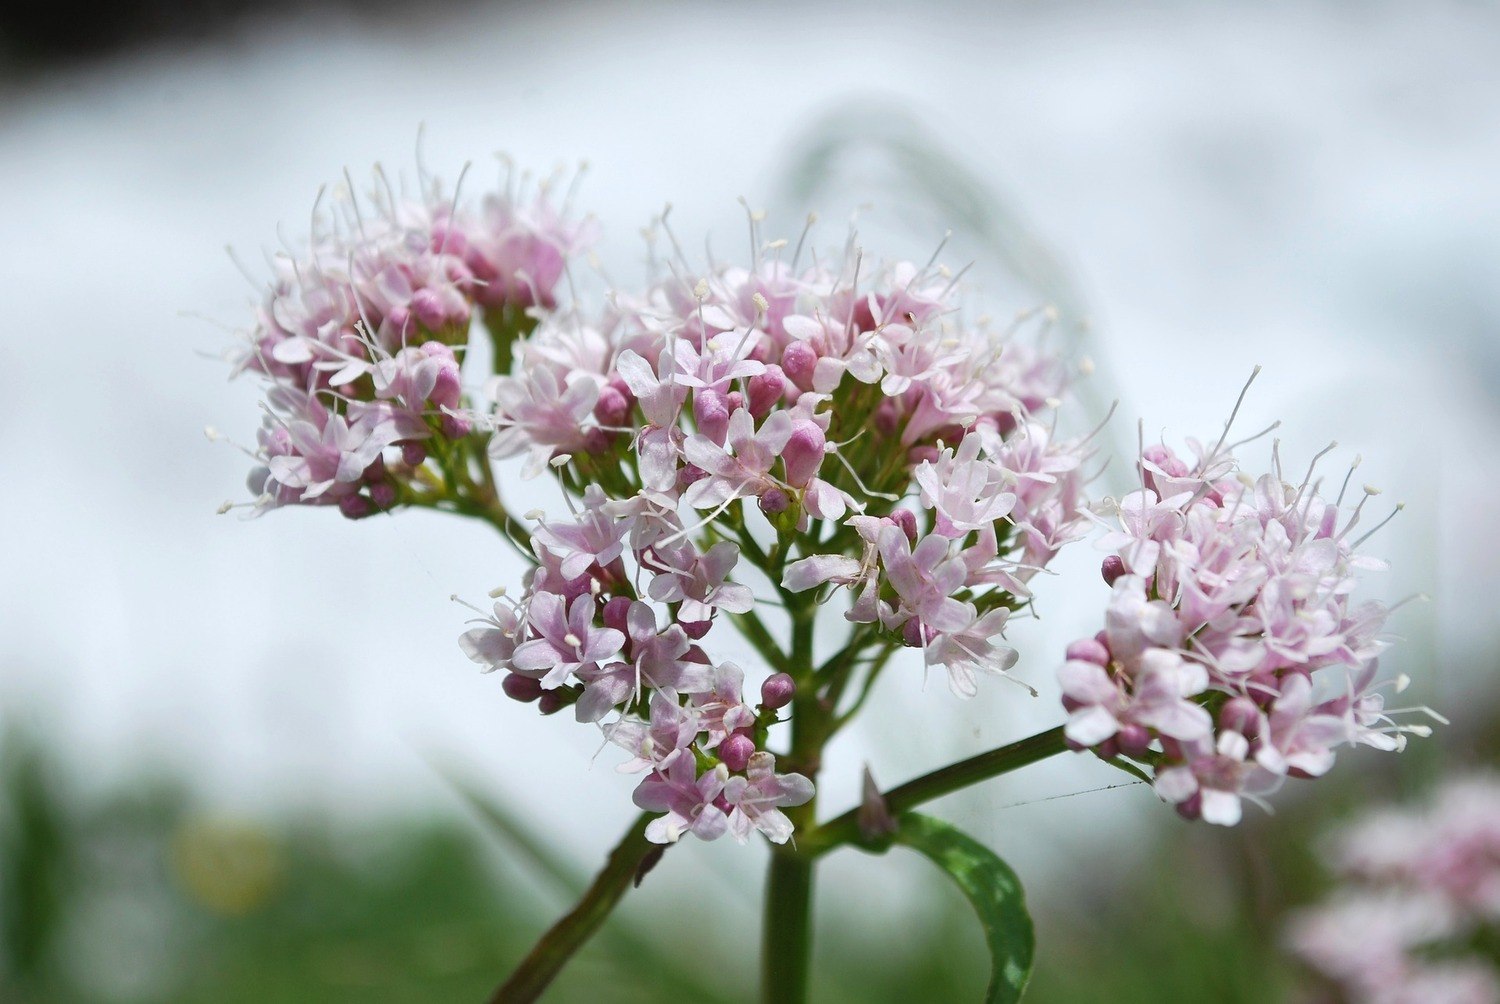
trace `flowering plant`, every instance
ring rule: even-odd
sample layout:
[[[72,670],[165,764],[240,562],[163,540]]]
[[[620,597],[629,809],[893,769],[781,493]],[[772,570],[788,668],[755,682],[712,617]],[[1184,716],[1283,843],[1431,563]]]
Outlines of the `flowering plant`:
[[[671,247],[641,291],[616,290],[595,307],[562,292],[595,227],[557,206],[547,185],[527,195],[512,184],[474,208],[429,182],[405,200],[381,176],[372,196],[348,199],[315,227],[308,248],[276,257],[275,274],[235,367],[270,384],[251,485],[254,514],[287,505],[331,505],[351,520],[418,506],[474,517],[496,528],[529,564],[518,591],[499,589],[459,644],[516,701],[571,716],[620,749],[640,815],[578,907],[547,933],[495,998],[532,1000],[630,887],[679,839],[766,838],[773,846],[767,892],[763,985],[767,1001],[802,1000],[808,975],[810,894],[815,861],[839,846],[916,848],[948,871],[980,914],[995,961],[987,1000],[1016,1000],[1029,977],[1033,939],[1018,880],[993,853],[947,824],[911,811],[928,800],[1073,748],[1146,779],[1185,816],[1233,825],[1242,799],[1327,771],[1339,744],[1398,749],[1409,731],[1384,713],[1375,667],[1385,609],[1351,602],[1355,571],[1372,566],[1350,538],[1369,493],[1349,513],[1322,497],[1312,468],[1299,484],[1241,474],[1224,435],[1186,460],[1159,444],[1135,458],[1140,487],[1116,501],[1087,499],[1092,438],[1061,435],[1057,419],[1073,370],[1034,336],[1053,320],[1044,310],[1001,330],[962,313],[960,278],[937,264],[870,263],[851,235],[839,254],[817,255],[808,239],[763,241],[760,215],[751,213],[748,261],[694,267],[663,217],[655,223]],[[864,804],[819,823],[815,794],[824,748],[862,709],[889,665],[910,648],[962,698],[1017,663],[1004,629],[1030,603],[1039,572],[1095,524],[1107,525],[1103,630],[1070,646],[1060,672],[1067,723],[881,792],[867,776]],[[560,485],[568,512],[514,514],[504,503],[496,467],[512,462]],[[742,667],[719,654],[726,629],[748,640],[756,660]],[[844,624],[839,642],[822,651],[819,620]]]

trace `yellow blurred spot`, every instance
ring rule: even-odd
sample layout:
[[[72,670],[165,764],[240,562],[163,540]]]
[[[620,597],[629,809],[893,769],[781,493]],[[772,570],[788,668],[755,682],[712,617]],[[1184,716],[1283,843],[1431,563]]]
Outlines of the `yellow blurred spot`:
[[[247,821],[199,817],[185,820],[174,833],[171,845],[171,866],[178,883],[196,901],[213,912],[227,916],[240,916],[250,913],[265,902],[281,882],[282,864],[279,848],[273,838],[263,829]]]

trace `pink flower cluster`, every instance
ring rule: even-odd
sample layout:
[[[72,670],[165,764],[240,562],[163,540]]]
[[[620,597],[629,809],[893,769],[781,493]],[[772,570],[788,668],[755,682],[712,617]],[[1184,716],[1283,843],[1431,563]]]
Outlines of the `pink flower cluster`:
[[[1406,732],[1425,733],[1425,726],[1396,726],[1387,715],[1374,660],[1385,645],[1378,636],[1388,611],[1378,603],[1353,604],[1356,570],[1382,566],[1356,553],[1353,532],[1370,489],[1350,514],[1322,498],[1310,472],[1300,485],[1285,484],[1278,471],[1253,479],[1240,473],[1221,442],[1189,465],[1164,446],[1150,447],[1140,459],[1142,487],[1112,506],[1117,519],[1102,544],[1112,552],[1102,566],[1111,589],[1102,632],[1070,645],[1060,676],[1070,745],[1107,757],[1124,756],[1154,768],[1156,792],[1186,817],[1231,826],[1241,818],[1241,799],[1263,797],[1289,778],[1319,777],[1333,765],[1336,746],[1358,743],[1389,751],[1403,747]]]
[[[1330,863],[1344,881],[1327,901],[1296,913],[1287,931],[1290,947],[1324,977],[1335,983],[1349,1004],[1497,1004],[1500,1000],[1500,960],[1493,951],[1500,933],[1500,781],[1491,776],[1474,776],[1446,782],[1428,806],[1411,810],[1387,808],[1368,815],[1340,833],[1331,846]]]
[[[944,667],[953,693],[966,697],[977,694],[977,673],[1000,673],[1012,667],[1018,654],[1001,640],[1008,616],[1030,596],[1026,583],[1053,558],[1062,545],[1081,536],[1088,524],[1080,513],[1082,443],[1056,440],[1048,428],[1029,418],[1014,424],[1008,436],[999,434],[1000,423],[990,419],[954,433],[959,445],[929,447],[912,472],[919,509],[898,508],[884,518],[858,514],[848,520],[861,540],[861,555],[819,554],[796,561],[786,569],[782,585],[793,593],[828,584],[847,586],[854,597],[845,618],[899,633],[906,645],[923,649],[926,665]]]
[[[855,597],[848,617],[897,646],[923,648],[928,664],[945,666],[956,691],[972,695],[976,671],[1002,672],[1016,656],[1000,637],[1008,615],[1028,597],[1025,583],[1088,524],[1079,514],[1083,444],[1057,437],[1040,416],[1064,389],[1066,373],[1057,359],[956,317],[952,280],[937,269],[898,264],[867,270],[859,254],[804,268],[782,259],[783,241],[760,247],[753,267],[720,267],[698,276],[684,260],[634,298],[617,292],[598,316],[575,309],[546,313],[487,386],[494,407],[471,418],[490,433],[490,460],[520,458],[527,477],[551,471],[580,503],[570,519],[540,521],[531,540],[536,566],[518,603],[501,602],[485,623],[464,635],[464,650],[486,668],[505,670],[507,692],[551,712],[567,706],[633,755],[623,769],[642,772],[636,804],[663,814],[648,831],[654,840],[760,833],[779,843],[792,835],[782,807],[804,804],[814,792],[801,773],[777,773],[766,735],[791,697],[792,677],[776,672],[750,704],[740,668],[710,656],[713,627],[759,607],[744,566],[755,565],[786,600],[817,585],[849,585]]]
[[[462,412],[460,367],[474,317],[479,316],[497,339],[529,322],[522,312],[532,306],[552,307],[565,260],[589,240],[589,227],[564,221],[543,192],[527,200],[491,194],[476,213],[433,188],[421,198],[401,201],[387,185],[362,202],[352,195],[329,216],[317,216],[307,249],[277,254],[271,263],[274,275],[234,372],[255,372],[270,382],[265,419],[258,436],[258,466],[248,480],[258,511],[286,504],[335,505],[355,519],[406,502],[432,447],[451,453],[450,444],[468,437],[473,423]]]

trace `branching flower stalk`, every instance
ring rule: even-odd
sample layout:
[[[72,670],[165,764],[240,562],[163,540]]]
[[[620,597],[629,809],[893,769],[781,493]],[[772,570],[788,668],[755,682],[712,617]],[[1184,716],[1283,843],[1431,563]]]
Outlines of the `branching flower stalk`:
[[[1339,744],[1395,749],[1424,726],[1395,724],[1383,706],[1375,667],[1385,609],[1350,604],[1364,502],[1324,501],[1314,465],[1297,485],[1274,470],[1256,479],[1240,473],[1225,433],[1187,462],[1162,444],[1140,451],[1140,487],[1119,501],[1085,497],[1091,438],[1058,433],[1072,367],[1045,347],[1049,312],[1026,314],[1004,331],[963,313],[959,279],[939,264],[875,263],[851,234],[840,252],[814,253],[811,238],[764,241],[760,213],[749,214],[749,256],[743,264],[690,262],[662,214],[650,232],[652,272],[641,290],[616,290],[593,306],[573,295],[572,270],[595,230],[554,205],[550,185],[508,184],[476,207],[426,179],[405,199],[379,174],[373,192],[316,215],[307,248],[282,253],[235,367],[269,383],[248,509],[330,505],[352,520],[419,506],[479,519],[500,533],[529,564],[517,590],[498,589],[459,644],[515,700],[595,729],[621,752],[641,816],[579,904],[543,937],[494,999],[533,1000],[628,890],[682,837],[771,841],[761,981],[764,1000],[796,1003],[807,995],[815,861],[841,845],[878,851],[902,842],[949,868],[985,922],[996,964],[989,1000],[1019,997],[1031,962],[1030,929],[1012,872],[974,841],[911,811],[925,802],[1067,750],[1086,750],[1145,779],[1185,816],[1231,825],[1241,800],[1326,771]],[[1103,631],[1070,647],[1061,672],[1067,724],[908,781],[820,825],[816,789],[825,749],[912,650],[963,699],[1017,664],[1004,630],[1054,556],[1105,523]],[[557,481],[566,511],[515,514],[499,488],[510,466]],[[743,667],[722,657],[727,623],[751,647],[754,663]],[[844,642],[819,652],[826,622],[843,621]],[[475,373],[485,343],[492,371]]]

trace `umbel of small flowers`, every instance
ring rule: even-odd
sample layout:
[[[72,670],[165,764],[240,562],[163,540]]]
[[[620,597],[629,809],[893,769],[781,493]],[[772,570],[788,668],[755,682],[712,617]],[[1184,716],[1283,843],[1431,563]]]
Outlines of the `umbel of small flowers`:
[[[1315,476],[1319,453],[1298,485],[1285,482],[1273,447],[1273,471],[1255,478],[1241,471],[1222,437],[1211,449],[1195,442],[1192,463],[1160,444],[1143,449],[1138,465],[1140,487],[1094,516],[1105,525],[1103,575],[1110,588],[1101,631],[1070,645],[1060,671],[1068,745],[1151,767],[1156,792],[1187,818],[1231,826],[1241,819],[1241,799],[1260,799],[1289,779],[1315,778],[1332,768],[1337,746],[1360,745],[1399,751],[1409,734],[1427,735],[1429,726],[1393,722],[1382,689],[1404,689],[1405,680],[1379,680],[1376,658],[1388,643],[1379,635],[1389,610],[1377,602],[1354,603],[1355,572],[1385,567],[1355,550],[1372,532],[1356,536],[1365,504],[1378,492],[1367,486],[1353,506],[1344,506],[1353,466],[1333,501],[1322,498]]]
[[[306,248],[282,251],[269,259],[273,275],[243,345],[234,352],[234,373],[254,373],[269,383],[250,485],[256,512],[285,505],[329,505],[356,519],[403,505],[426,505],[483,515],[494,486],[482,453],[485,438],[472,436],[473,420],[464,410],[461,368],[476,321],[483,324],[499,354],[534,323],[527,311],[553,309],[567,258],[592,242],[593,224],[572,222],[552,205],[547,184],[528,195],[513,181],[472,209],[425,177],[417,194],[404,199],[378,169],[377,184],[364,200],[349,191],[325,212],[320,195]]]
[[[544,315],[531,335],[516,341],[514,363],[488,383],[492,410],[471,413],[474,426],[492,430],[490,458],[524,457],[524,473],[553,472],[577,504],[566,518],[539,518],[530,540],[531,570],[517,602],[505,597],[461,642],[474,661],[505,674],[506,691],[551,713],[567,706],[632,757],[620,769],[641,774],[634,802],[659,816],[645,832],[654,841],[762,834],[783,844],[794,830],[783,809],[808,803],[814,788],[805,773],[779,772],[768,736],[800,689],[833,710],[865,660],[864,689],[897,650],[916,647],[962,697],[977,692],[977,675],[1002,673],[1016,658],[1001,636],[1009,615],[1029,597],[1027,584],[1061,547],[1088,527],[1080,510],[1084,443],[1059,437],[1043,416],[1066,382],[1062,362],[958,316],[953,279],[932,264],[868,266],[851,244],[842,257],[805,264],[781,242],[756,243],[752,267],[722,266],[697,273],[675,256],[668,273],[631,301],[617,294],[604,316],[589,322],[577,311]],[[848,644],[820,670],[810,665],[810,621],[819,600],[847,586]],[[727,619],[744,631],[764,660],[759,701],[746,698],[746,673],[715,653],[717,626]],[[778,603],[807,642],[784,654],[761,615]],[[756,599],[752,581],[762,581],[776,597]]]
[[[1325,856],[1341,883],[1324,902],[1295,913],[1287,930],[1288,946],[1353,1004],[1494,1004],[1500,1000],[1500,801],[1500,781],[1488,774],[1450,779],[1423,807],[1380,807],[1342,829],[1327,846]]]

